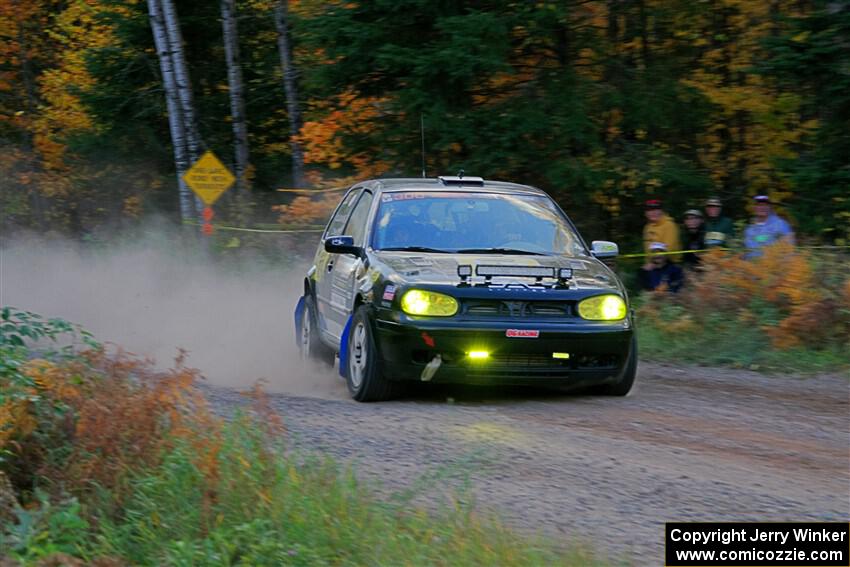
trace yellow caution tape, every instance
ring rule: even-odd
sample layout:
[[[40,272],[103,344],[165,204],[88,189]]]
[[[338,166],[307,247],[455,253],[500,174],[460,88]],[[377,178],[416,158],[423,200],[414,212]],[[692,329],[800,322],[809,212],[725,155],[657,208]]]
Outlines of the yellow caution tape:
[[[324,231],[326,227],[314,226],[296,229],[261,229],[242,227],[237,227],[214,224],[214,230],[235,231],[257,233],[278,233],[282,234],[297,233],[315,233]],[[683,255],[689,253],[704,253],[712,251],[725,251],[732,252],[749,250],[746,248],[738,248],[716,247],[710,249],[684,250],[663,252],[622,254],[615,257],[620,259],[639,258],[651,256]],[[810,245],[808,246],[795,246],[796,249],[824,249],[839,250],[850,249],[850,245]],[[192,221],[183,221],[183,224],[198,226],[202,224]]]
[[[716,247],[710,249],[684,250],[661,252],[627,254],[615,256],[618,258],[640,258],[652,256],[682,255],[689,253],[704,253],[712,251],[726,251],[731,252],[753,250],[758,249],[738,248]],[[795,246],[794,249],[828,249],[839,250],[850,249],[850,245],[812,245],[810,246]]]
[[[214,230],[232,231],[256,233],[278,233],[282,234],[295,233],[310,233],[323,232],[325,227],[317,228],[310,227],[299,229],[261,229],[242,227],[237,227],[214,224]],[[201,226],[201,223],[190,221],[183,221],[184,224],[195,226]]]
[[[643,253],[625,254],[616,256],[616,258],[639,258],[641,257],[654,256],[681,255],[687,253],[702,253],[715,250],[728,251],[733,251],[737,249],[716,247],[711,249],[689,250],[684,250],[661,252]]]
[[[321,189],[296,189],[284,188],[276,189],[277,192],[283,192],[306,193],[325,193],[341,191],[348,189],[348,187],[339,187],[341,188]]]

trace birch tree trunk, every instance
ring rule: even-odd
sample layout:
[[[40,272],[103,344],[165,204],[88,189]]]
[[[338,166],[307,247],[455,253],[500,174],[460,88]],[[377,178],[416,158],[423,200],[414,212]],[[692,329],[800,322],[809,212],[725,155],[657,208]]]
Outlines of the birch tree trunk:
[[[234,138],[235,164],[237,183],[236,187],[237,192],[241,192],[248,186],[245,177],[248,166],[249,150],[244,99],[244,89],[242,71],[239,53],[235,0],[221,0],[222,25],[227,67],[232,123]]]
[[[164,18],[165,30],[169,41],[173,72],[187,143],[188,154],[190,163],[194,163],[200,157],[202,144],[198,130],[190,80],[183,48],[183,40],[176,11],[173,0],[159,0]],[[199,198],[195,198],[196,209],[200,212],[204,209],[204,204]]]
[[[199,158],[201,145],[199,136],[190,80],[183,48],[183,41],[173,0],[160,0],[164,19],[165,29],[170,47],[174,78],[185,129],[190,160],[193,162]]]
[[[166,99],[168,117],[178,181],[181,220],[189,220],[196,215],[192,193],[182,178],[189,166],[189,159],[186,136],[174,75],[170,44],[165,30],[163,16],[159,0],[147,0],[150,21],[160,66]]]
[[[293,185],[300,188],[304,182],[304,162],[302,146],[296,139],[302,126],[297,87],[297,71],[293,64],[290,49],[288,26],[288,0],[278,0],[275,6],[274,18],[278,37],[278,45],[283,76],[283,85],[285,93],[290,126],[290,141],[292,156]]]

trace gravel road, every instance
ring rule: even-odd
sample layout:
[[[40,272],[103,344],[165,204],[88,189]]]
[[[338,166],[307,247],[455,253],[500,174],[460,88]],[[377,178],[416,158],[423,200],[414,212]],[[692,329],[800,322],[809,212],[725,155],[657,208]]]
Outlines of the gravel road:
[[[765,376],[750,372],[644,363],[640,365],[638,390],[625,399],[515,391],[444,389],[415,392],[404,400],[378,404],[361,404],[348,400],[342,382],[335,383],[322,399],[272,394],[272,406],[282,414],[295,447],[318,450],[355,465],[359,478],[376,483],[384,494],[416,486],[422,502],[460,492],[482,511],[492,511],[521,530],[547,533],[562,541],[583,540],[608,555],[635,565],[662,565],[664,521],[799,520],[847,521],[850,516],[850,386],[845,376],[823,376],[812,378]],[[229,412],[244,400],[232,390],[211,387],[209,397],[220,411]]]
[[[271,391],[271,401],[285,419],[293,446],[327,453],[355,465],[360,478],[377,484],[383,496],[413,486],[424,505],[460,492],[482,511],[493,511],[521,530],[547,533],[566,543],[581,538],[605,553],[628,558],[634,565],[662,565],[663,522],[673,520],[847,520],[850,516],[850,385],[846,376],[798,377],[766,376],[744,371],[641,364],[637,391],[625,399],[531,393],[527,391],[500,392],[463,389],[428,389],[396,402],[361,405],[349,399],[343,383],[329,371],[311,372],[299,367],[291,334],[292,306],[281,301],[281,289],[299,289],[303,271],[224,270],[172,249],[177,239],[165,237],[167,249],[153,240],[92,255],[72,245],[20,243],[3,249],[2,303],[78,322],[101,338],[143,355],[169,360],[177,344],[191,351],[189,364],[202,369],[209,379],[208,393],[221,412],[227,413],[246,400],[231,387],[248,387],[255,376],[267,376]],[[312,256],[312,241],[302,239],[290,248],[304,247],[303,258]],[[239,341],[223,329],[241,329]]]

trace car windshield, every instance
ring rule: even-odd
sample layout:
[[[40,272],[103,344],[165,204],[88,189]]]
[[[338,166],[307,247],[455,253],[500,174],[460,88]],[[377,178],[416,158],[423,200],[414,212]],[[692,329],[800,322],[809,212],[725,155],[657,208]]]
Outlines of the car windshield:
[[[377,250],[402,250],[455,253],[488,253],[566,255],[587,255],[583,244],[551,199],[547,196],[455,191],[435,192],[408,191],[383,193],[372,236],[372,247]]]

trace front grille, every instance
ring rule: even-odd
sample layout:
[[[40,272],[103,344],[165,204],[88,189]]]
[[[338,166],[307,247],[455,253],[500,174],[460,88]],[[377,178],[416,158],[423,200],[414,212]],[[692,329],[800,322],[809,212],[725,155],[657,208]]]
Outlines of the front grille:
[[[620,359],[614,355],[581,354],[574,357],[573,363],[577,369],[601,369],[616,368]]]
[[[563,366],[565,367],[570,365],[568,359],[554,359],[551,354],[547,353],[534,354],[532,353],[496,353],[490,357],[490,364],[497,366],[524,367],[556,367]]]
[[[542,303],[530,303],[530,311],[532,316],[539,317],[561,317],[568,316],[570,313],[569,305],[563,304],[549,304],[540,302]]]
[[[498,316],[500,312],[499,304],[477,304],[466,306],[465,312],[470,315],[489,316]]]
[[[463,367],[470,376],[494,376],[524,378],[566,377],[580,371],[612,371],[618,369],[621,359],[617,354],[592,354],[572,353],[568,359],[554,359],[551,353],[503,352],[493,352],[487,360],[476,362],[467,360],[463,352],[441,351],[442,364],[447,368]],[[431,360],[436,353],[430,350],[420,349],[412,352],[411,362],[423,366]]]
[[[480,317],[521,318],[563,318],[572,316],[572,302],[534,301],[509,301],[487,300],[468,300],[463,302],[463,314]]]

